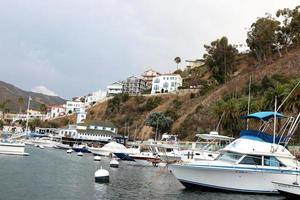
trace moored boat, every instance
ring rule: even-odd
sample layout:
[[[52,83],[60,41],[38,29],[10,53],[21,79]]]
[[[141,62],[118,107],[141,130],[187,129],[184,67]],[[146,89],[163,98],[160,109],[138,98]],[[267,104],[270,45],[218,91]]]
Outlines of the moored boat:
[[[300,185],[296,182],[291,183],[293,184],[278,182],[273,182],[275,189],[277,189],[280,193],[281,194],[285,196],[289,199],[299,199],[300,197]]]
[[[169,168],[178,180],[186,187],[196,187],[208,189],[214,189],[239,192],[254,193],[278,193],[272,182],[294,182],[300,174],[299,164],[295,157],[287,150],[286,146],[289,139],[292,136],[299,121],[300,113],[297,118],[293,118],[286,129],[280,129],[288,131],[285,138],[282,132],[278,138],[269,134],[262,132],[266,126],[270,127],[268,122],[273,118],[284,118],[283,114],[271,112],[260,112],[249,115],[245,118],[255,118],[263,121],[263,125],[260,130],[246,130],[241,132],[241,137],[232,142],[222,150],[220,156],[213,161],[205,160],[199,161],[178,163],[169,165]]]

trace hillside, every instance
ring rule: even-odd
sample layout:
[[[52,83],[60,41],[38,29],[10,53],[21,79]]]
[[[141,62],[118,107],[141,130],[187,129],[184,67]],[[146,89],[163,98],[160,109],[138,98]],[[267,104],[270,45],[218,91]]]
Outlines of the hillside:
[[[12,112],[19,112],[20,108],[20,103],[19,105],[18,100],[21,96],[24,100],[24,102],[22,105],[22,109],[23,111],[27,109],[27,104],[28,98],[30,95],[32,99],[31,104],[31,108],[39,110],[41,104],[52,105],[57,104],[61,104],[65,103],[65,100],[57,96],[50,96],[38,93],[31,92],[22,90],[22,89],[16,87],[11,84],[0,81],[0,102],[2,102],[6,100],[10,100],[7,106],[11,113]]]
[[[255,82],[259,82],[265,77],[270,77],[275,74],[285,77],[289,79],[300,77],[300,49],[294,49],[280,58],[275,59],[270,63],[257,67],[246,59],[241,62],[233,78],[225,84],[217,86],[210,91],[202,95],[198,93],[194,95],[189,94],[177,94],[161,95],[158,97],[142,96],[130,97],[124,101],[118,102],[116,108],[112,111],[112,102],[104,102],[97,105],[88,112],[88,120],[92,119],[109,120],[115,123],[119,128],[119,132],[137,136],[139,139],[146,139],[150,137],[154,137],[154,130],[150,127],[145,125],[145,121],[151,112],[161,112],[170,113],[174,120],[171,132],[177,134],[182,138],[187,139],[194,139],[194,135],[198,132],[203,132],[211,130],[215,128],[219,117],[212,113],[212,105],[222,99],[224,95],[232,93],[240,93],[247,87],[250,75]],[[147,109],[141,109],[149,102],[154,102],[156,97],[160,99],[156,105]],[[125,129],[125,124],[127,128]]]

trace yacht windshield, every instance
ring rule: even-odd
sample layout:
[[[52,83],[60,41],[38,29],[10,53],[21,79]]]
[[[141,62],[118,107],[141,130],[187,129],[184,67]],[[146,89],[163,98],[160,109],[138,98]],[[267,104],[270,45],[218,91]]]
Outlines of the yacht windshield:
[[[220,156],[218,159],[219,160],[231,163],[236,163],[243,155],[238,153],[226,152],[221,155]]]

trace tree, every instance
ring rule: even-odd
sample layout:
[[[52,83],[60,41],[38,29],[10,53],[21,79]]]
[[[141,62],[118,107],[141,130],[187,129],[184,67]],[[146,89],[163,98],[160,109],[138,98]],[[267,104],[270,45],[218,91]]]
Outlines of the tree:
[[[178,69],[178,65],[181,61],[181,58],[179,57],[175,57],[175,59],[174,60],[177,65],[177,71]]]
[[[211,72],[212,72],[212,77],[216,79],[218,83],[222,83],[227,82],[227,79],[229,75],[233,74],[233,73],[236,69],[235,70],[236,61],[236,57],[238,53],[237,49],[233,47],[234,46],[228,43],[228,39],[225,37],[220,38],[222,39],[218,39],[214,41],[209,45],[204,45],[205,49],[207,53],[203,55],[206,64]]]
[[[145,121],[145,124],[148,126],[150,126],[156,130],[156,133],[160,135],[161,133],[168,132],[170,131],[173,121],[170,117],[167,117],[163,114],[165,113],[157,112],[152,112]]]
[[[3,115],[8,112],[9,112],[9,105],[11,102],[11,100],[9,99],[7,99],[3,101],[0,103],[0,109],[3,113]]]
[[[85,97],[80,97],[80,102],[85,103]]]
[[[43,113],[47,113],[47,110],[48,108],[46,104],[41,104],[40,107],[40,111]]]
[[[19,108],[19,112],[22,113],[22,108],[24,104],[25,101],[23,97],[19,97],[18,100]]]
[[[272,55],[274,48],[279,51],[278,43],[278,39],[276,34],[280,29],[280,22],[269,16],[261,18],[258,18],[257,21],[252,24],[250,30],[247,34],[247,38],[246,42],[252,53],[257,58],[258,62],[267,61],[267,59]]]

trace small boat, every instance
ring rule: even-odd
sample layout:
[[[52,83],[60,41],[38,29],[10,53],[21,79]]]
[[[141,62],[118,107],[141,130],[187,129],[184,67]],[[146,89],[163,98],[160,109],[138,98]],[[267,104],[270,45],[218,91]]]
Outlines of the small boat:
[[[92,153],[96,155],[105,156],[109,156],[113,154],[114,153],[119,153],[136,154],[140,152],[141,151],[137,148],[126,148],[125,146],[114,141],[113,141],[109,143],[104,145],[103,147],[99,148],[92,147],[88,147],[88,150]]]
[[[85,145],[80,145],[74,144],[72,148],[75,152],[90,153],[90,152],[87,146]]]
[[[27,153],[25,153],[25,145],[24,143],[20,143],[9,141],[1,141],[0,144],[0,154],[15,155],[30,155]]]
[[[72,149],[68,149],[67,152],[69,154],[70,154],[74,151]]]
[[[300,197],[300,185],[296,182],[295,182],[291,184],[275,182],[273,182],[275,189],[277,189],[280,193],[281,194],[285,196],[289,199],[299,199]]]
[[[94,156],[94,161],[101,161],[101,157],[99,156]]]
[[[58,142],[51,140],[53,139],[48,137],[45,137],[41,138],[29,139],[31,140],[27,141],[35,146],[39,146],[42,145],[43,147],[52,148],[57,147],[55,146],[59,143]]]
[[[56,148],[61,149],[70,149],[71,148],[70,145],[66,144],[58,143],[56,144]]]
[[[44,149],[45,147],[42,145],[38,145],[38,146],[40,149]]]
[[[78,156],[83,156],[83,153],[82,152],[78,152],[77,155]]]

